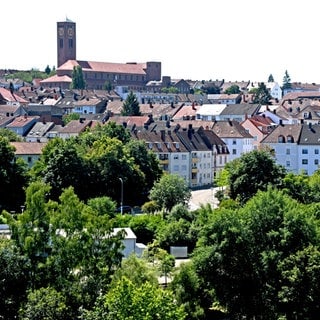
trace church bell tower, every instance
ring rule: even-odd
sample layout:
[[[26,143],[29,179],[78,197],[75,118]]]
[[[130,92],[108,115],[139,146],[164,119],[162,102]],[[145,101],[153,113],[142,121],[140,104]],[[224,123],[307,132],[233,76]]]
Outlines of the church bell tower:
[[[68,19],[62,22],[57,22],[57,69],[68,60],[76,60],[76,23],[75,23]]]

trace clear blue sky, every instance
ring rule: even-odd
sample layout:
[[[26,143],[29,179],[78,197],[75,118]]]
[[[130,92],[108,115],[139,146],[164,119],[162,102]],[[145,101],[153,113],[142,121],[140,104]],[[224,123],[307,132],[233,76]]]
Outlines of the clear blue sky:
[[[26,70],[33,68],[44,70],[46,66],[56,66],[56,23],[69,18],[77,24],[77,59],[107,62],[131,62],[162,61],[162,74],[177,78],[198,80],[223,79],[227,81],[266,81],[271,73],[277,82],[282,83],[285,70],[290,74],[291,81],[320,83],[319,20],[318,4],[316,0],[293,1],[265,0],[260,1],[254,0],[200,0],[196,1],[186,0],[110,0],[106,1],[98,0],[83,1],[77,0],[56,0],[52,2],[36,0],[17,0],[13,2],[1,1],[1,41],[0,68],[14,68]]]

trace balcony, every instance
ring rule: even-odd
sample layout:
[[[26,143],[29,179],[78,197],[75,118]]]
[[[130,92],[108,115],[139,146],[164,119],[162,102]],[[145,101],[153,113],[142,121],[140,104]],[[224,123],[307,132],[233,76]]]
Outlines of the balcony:
[[[192,157],[192,163],[198,163],[199,162],[199,158],[197,157]]]
[[[162,165],[168,165],[169,163],[169,159],[162,159],[164,160],[159,160],[159,163]]]

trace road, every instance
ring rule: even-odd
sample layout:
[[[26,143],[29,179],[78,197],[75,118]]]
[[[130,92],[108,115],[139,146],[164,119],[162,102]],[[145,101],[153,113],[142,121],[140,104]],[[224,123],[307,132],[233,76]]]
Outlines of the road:
[[[201,207],[201,204],[205,205],[209,202],[213,207],[217,207],[219,202],[218,201],[214,196],[214,195],[218,188],[207,188],[209,189],[205,189],[193,191],[190,193],[192,194],[191,198],[189,202],[189,209],[191,210],[195,210]]]

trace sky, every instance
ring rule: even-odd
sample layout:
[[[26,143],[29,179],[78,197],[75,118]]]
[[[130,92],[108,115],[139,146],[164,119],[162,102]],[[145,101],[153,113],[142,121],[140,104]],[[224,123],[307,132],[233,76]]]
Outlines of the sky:
[[[266,0],[163,0],[159,1],[149,0],[56,0],[52,2],[36,0],[2,1],[0,21],[1,32],[0,61],[0,69],[29,70],[33,68],[43,71],[48,64],[51,68],[57,64],[57,39],[56,30],[58,21],[64,21],[68,18],[76,23],[77,35],[77,59],[82,60],[119,63],[157,61],[162,62],[162,76],[169,76],[173,79],[244,81],[267,81],[270,74],[281,85],[286,70],[292,82],[311,83],[320,83],[319,14],[317,0],[292,1]]]

